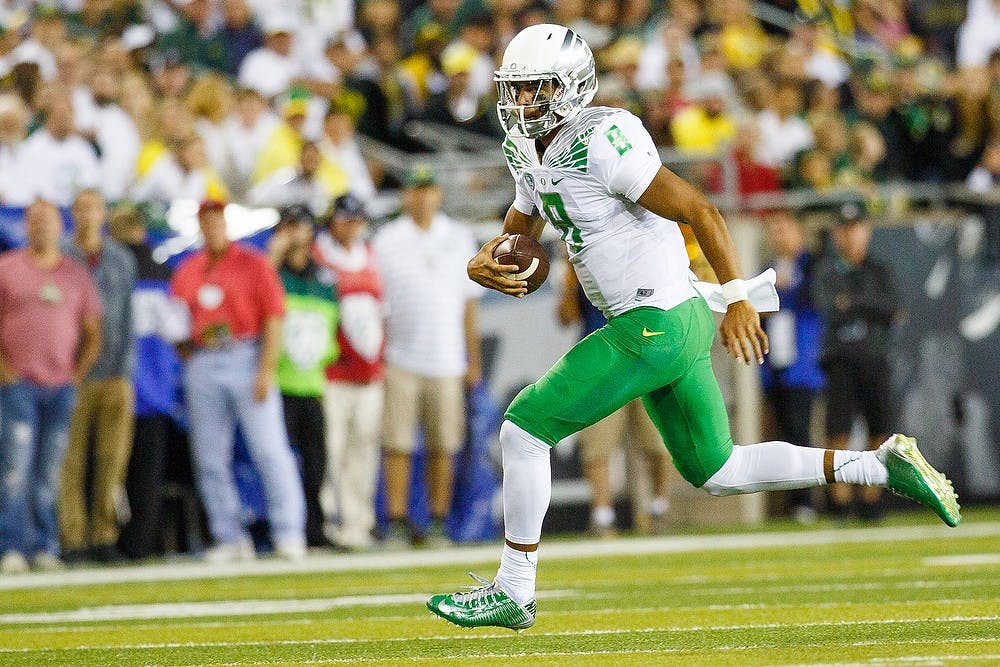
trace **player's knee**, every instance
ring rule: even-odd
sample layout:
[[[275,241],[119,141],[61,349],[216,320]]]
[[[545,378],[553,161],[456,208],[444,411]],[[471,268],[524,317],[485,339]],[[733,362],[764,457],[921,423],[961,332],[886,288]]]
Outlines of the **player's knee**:
[[[745,472],[747,463],[743,448],[735,445],[729,457],[719,470],[709,477],[699,488],[714,496],[726,496],[739,494],[744,492],[742,486],[745,476]]]
[[[503,459],[534,457],[542,456],[549,457],[551,447],[547,444],[510,420],[506,420],[501,424],[499,439]]]

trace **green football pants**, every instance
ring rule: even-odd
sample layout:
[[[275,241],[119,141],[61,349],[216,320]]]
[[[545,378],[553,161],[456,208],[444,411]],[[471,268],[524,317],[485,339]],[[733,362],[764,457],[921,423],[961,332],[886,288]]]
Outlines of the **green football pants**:
[[[612,318],[606,325],[578,342],[536,382],[522,389],[509,407],[504,417],[551,446],[612,413],[639,396],[683,477],[698,488],[703,485],[728,460],[733,446],[724,401],[710,362],[710,348],[714,338],[715,321],[704,299],[695,297],[667,311],[655,308],[638,308]]]

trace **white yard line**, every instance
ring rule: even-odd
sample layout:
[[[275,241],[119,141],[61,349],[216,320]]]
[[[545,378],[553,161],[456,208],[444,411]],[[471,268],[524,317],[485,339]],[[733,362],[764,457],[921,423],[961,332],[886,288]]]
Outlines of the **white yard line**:
[[[467,566],[473,563],[493,563],[499,558],[500,544],[495,543],[438,550],[311,555],[297,562],[266,558],[244,563],[213,564],[192,560],[182,560],[146,565],[73,569],[60,572],[7,575],[0,579],[0,590],[33,589],[60,586],[80,586],[115,583],[161,581],[290,574],[427,567],[445,565]],[[542,545],[545,561],[586,557],[681,553],[856,543],[889,542],[932,539],[951,540],[1000,535],[1000,521],[965,524],[957,529],[933,526],[865,528],[789,532],[631,538],[608,541],[582,540],[554,541]]]
[[[428,593],[357,595],[328,598],[232,600],[195,602],[161,603],[94,606],[55,612],[36,612],[0,614],[0,624],[28,624],[43,623],[165,619],[212,617],[237,617],[278,614],[317,613],[337,608],[390,606],[423,604],[427,599]],[[577,590],[548,590],[539,592],[537,599],[561,599],[581,596]]]
[[[384,643],[447,641],[480,641],[486,639],[511,638],[510,631],[502,632],[487,631],[474,633],[464,632],[448,635],[397,637],[379,639],[335,638],[293,640],[221,642],[171,642],[159,643],[83,645],[53,648],[0,648],[0,655],[7,653],[24,653],[37,651],[70,652],[93,650],[141,650],[183,648],[219,648],[267,646],[338,645]],[[702,633],[710,631],[759,630],[783,628],[838,627],[907,624],[915,622],[910,618],[894,619],[801,622],[797,623],[762,623],[719,625],[675,626],[548,632],[530,632],[531,638],[548,637],[576,637],[609,636],[625,634],[676,633]],[[957,615],[937,618],[921,618],[921,622],[958,623],[1000,621],[1000,615],[971,616]],[[944,642],[975,643],[1000,641],[996,638],[935,640],[935,643]],[[853,643],[852,646],[879,645],[891,642],[874,641]]]
[[[923,566],[941,566],[952,567],[957,566],[961,567],[985,565],[1000,565],[1000,553],[984,553],[980,554],[965,554],[934,557],[928,557],[921,560]]]

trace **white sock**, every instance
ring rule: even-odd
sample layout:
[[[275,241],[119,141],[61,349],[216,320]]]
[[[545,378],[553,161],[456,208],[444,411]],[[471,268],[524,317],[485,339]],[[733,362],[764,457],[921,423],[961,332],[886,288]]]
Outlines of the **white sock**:
[[[595,526],[603,528],[612,526],[615,523],[616,515],[614,510],[611,506],[605,505],[593,507],[591,514],[591,524]]]
[[[878,458],[876,451],[858,451],[838,450],[833,453],[833,469],[835,481],[872,486],[885,486],[887,482],[887,469],[883,462]]]
[[[824,468],[824,450],[797,446],[785,442],[773,441],[744,446],[734,446],[730,459],[701,487],[713,495],[720,496],[757,492],[764,490],[788,490],[822,485],[826,483]]]
[[[538,551],[526,552],[514,549],[505,544],[502,553],[500,566],[494,581],[515,601],[522,604],[526,603],[535,598],[535,586],[538,555]]]
[[[669,501],[664,497],[660,496],[656,496],[649,501],[649,513],[655,517],[661,517],[666,514],[669,509]]]
[[[506,540],[515,544],[534,545],[540,541],[542,523],[551,498],[550,446],[506,419],[500,429],[500,440],[503,468],[503,488],[504,528]],[[534,597],[535,571],[537,564],[537,552],[522,552],[505,545],[496,580],[515,601],[526,602]]]

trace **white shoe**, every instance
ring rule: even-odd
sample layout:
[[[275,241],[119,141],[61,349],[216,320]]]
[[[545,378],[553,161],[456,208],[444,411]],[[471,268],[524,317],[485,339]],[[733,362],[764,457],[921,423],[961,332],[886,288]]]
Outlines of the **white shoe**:
[[[206,549],[203,555],[203,560],[212,563],[219,563],[238,562],[254,560],[256,555],[253,545],[249,540],[242,540],[241,541],[230,543],[221,543]]]
[[[58,557],[51,553],[43,551],[36,554],[32,560],[32,563],[35,569],[41,571],[56,571],[64,569],[65,565]]]
[[[307,549],[305,538],[287,538],[275,541],[274,555],[279,558],[291,561],[299,561],[306,557]]]
[[[7,574],[18,574],[28,572],[29,568],[29,564],[24,555],[15,550],[11,550],[4,553],[2,558],[0,558],[0,573]]]

